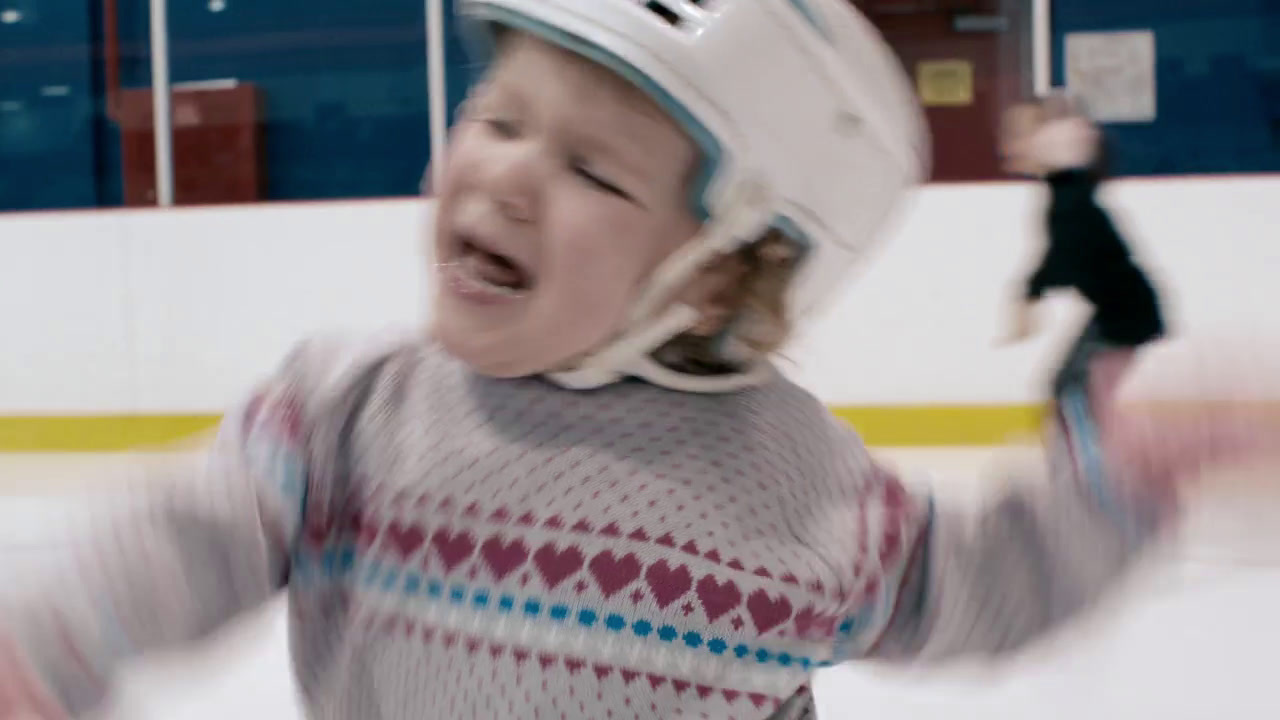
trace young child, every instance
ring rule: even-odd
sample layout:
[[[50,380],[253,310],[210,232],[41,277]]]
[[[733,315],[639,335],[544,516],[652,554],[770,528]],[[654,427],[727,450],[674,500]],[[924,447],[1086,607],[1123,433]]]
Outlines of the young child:
[[[1008,171],[1044,179],[1052,193],[1047,214],[1048,245],[1041,262],[1028,279],[1016,309],[1012,340],[1021,340],[1033,333],[1033,306],[1052,288],[1075,288],[1093,307],[1093,314],[1064,359],[1053,380],[1052,395],[1058,402],[1071,387],[1090,388],[1095,399],[1110,396],[1138,348],[1162,338],[1166,329],[1156,289],[1134,258],[1106,211],[1096,201],[1096,191],[1105,174],[1105,148],[1100,134],[1071,98],[1061,93],[1009,109],[1002,131],[1002,151]],[[1098,370],[1091,378],[1089,368]]]
[[[1091,444],[1089,464],[1070,458],[1071,422],[1053,440],[1048,482],[1018,484],[974,518],[912,494],[809,394],[783,379],[767,362],[793,318],[838,289],[896,199],[922,174],[921,115],[891,53],[846,0],[757,0],[713,4],[603,0],[468,0],[459,7],[493,49],[495,60],[456,128],[439,193],[434,242],[439,279],[431,338],[372,343],[307,342],[246,406],[229,414],[202,477],[154,478],[141,489],[143,499],[85,536],[82,554],[44,576],[10,584],[0,610],[0,717],[76,717],[99,702],[123,660],[191,641],[284,590],[289,594],[292,654],[307,716],[315,720],[442,718],[809,718],[814,712],[809,680],[814,670],[856,659],[921,662],[1013,652],[1077,614],[1110,588],[1174,516],[1167,480],[1130,461],[1127,448]]]

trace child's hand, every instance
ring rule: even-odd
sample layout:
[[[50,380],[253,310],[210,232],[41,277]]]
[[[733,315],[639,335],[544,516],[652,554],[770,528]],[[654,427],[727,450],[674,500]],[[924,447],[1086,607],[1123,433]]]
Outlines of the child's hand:
[[[1102,419],[1104,450],[1110,458],[1128,471],[1128,475],[1140,485],[1143,492],[1173,498],[1221,471],[1263,464],[1280,469],[1280,424],[1276,419],[1242,402],[1191,401],[1178,408],[1124,404],[1113,408]]]
[[[39,681],[33,677],[27,665],[14,645],[0,636],[0,720],[68,720],[66,713],[61,710]]]
[[[1028,339],[1037,331],[1037,324],[1033,304],[1026,301],[1018,301],[1014,305],[1008,333],[1001,344],[1012,344]]]

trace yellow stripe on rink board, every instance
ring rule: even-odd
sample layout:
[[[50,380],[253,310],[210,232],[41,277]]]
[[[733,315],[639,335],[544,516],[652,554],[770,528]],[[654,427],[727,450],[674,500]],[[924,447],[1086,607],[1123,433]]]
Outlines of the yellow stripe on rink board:
[[[838,406],[831,408],[835,415],[851,423],[869,445],[885,447],[996,445],[1037,430],[1044,409],[1031,405],[956,406]],[[0,417],[0,453],[90,453],[169,449],[171,445],[212,430],[221,419],[218,415],[97,415],[93,416],[50,416]]]
[[[0,453],[94,453],[166,449],[173,444],[211,430],[221,419],[219,415],[109,415],[105,416],[0,416]]]
[[[929,405],[925,406],[836,406],[831,408],[835,415],[848,422],[858,431],[867,445],[882,447],[988,446],[1008,443],[1012,438],[1038,432],[1046,408],[1037,405]]]

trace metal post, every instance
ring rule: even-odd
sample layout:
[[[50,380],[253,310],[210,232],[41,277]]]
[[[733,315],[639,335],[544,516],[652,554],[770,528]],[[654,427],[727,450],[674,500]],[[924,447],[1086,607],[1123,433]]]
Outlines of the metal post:
[[[1031,9],[1032,17],[1032,59],[1033,89],[1036,97],[1045,97],[1052,88],[1052,0],[1033,0]]]
[[[439,187],[444,167],[442,159],[445,151],[448,122],[448,91],[446,83],[446,42],[444,0],[426,0],[426,30],[430,148],[430,166],[433,187]]]
[[[171,207],[174,202],[174,174],[173,159],[171,93],[168,40],[167,11],[167,0],[150,0],[151,32],[150,31],[155,167],[156,182],[155,186],[157,206]]]

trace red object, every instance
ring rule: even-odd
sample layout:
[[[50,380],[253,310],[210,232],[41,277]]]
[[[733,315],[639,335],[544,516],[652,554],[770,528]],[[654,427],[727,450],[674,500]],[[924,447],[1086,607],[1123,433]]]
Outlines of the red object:
[[[934,169],[932,181],[964,181],[987,180],[1003,177],[997,155],[996,134],[1002,109],[1026,97],[1030,90],[1027,4],[1005,0],[861,0],[856,3],[886,37],[914,79],[918,62],[937,60],[965,60],[973,65],[974,103],[956,107],[927,107],[926,111],[932,135]],[[1006,29],[994,32],[966,32],[955,30],[956,15],[972,13],[1004,17]]]
[[[260,92],[254,85],[244,84],[232,87],[203,89],[177,89],[172,92],[174,192],[174,203],[182,205],[257,202],[265,197],[265,183]],[[156,184],[152,95],[150,88],[120,90],[118,120],[121,133],[121,156],[125,206],[153,206],[156,201]]]

